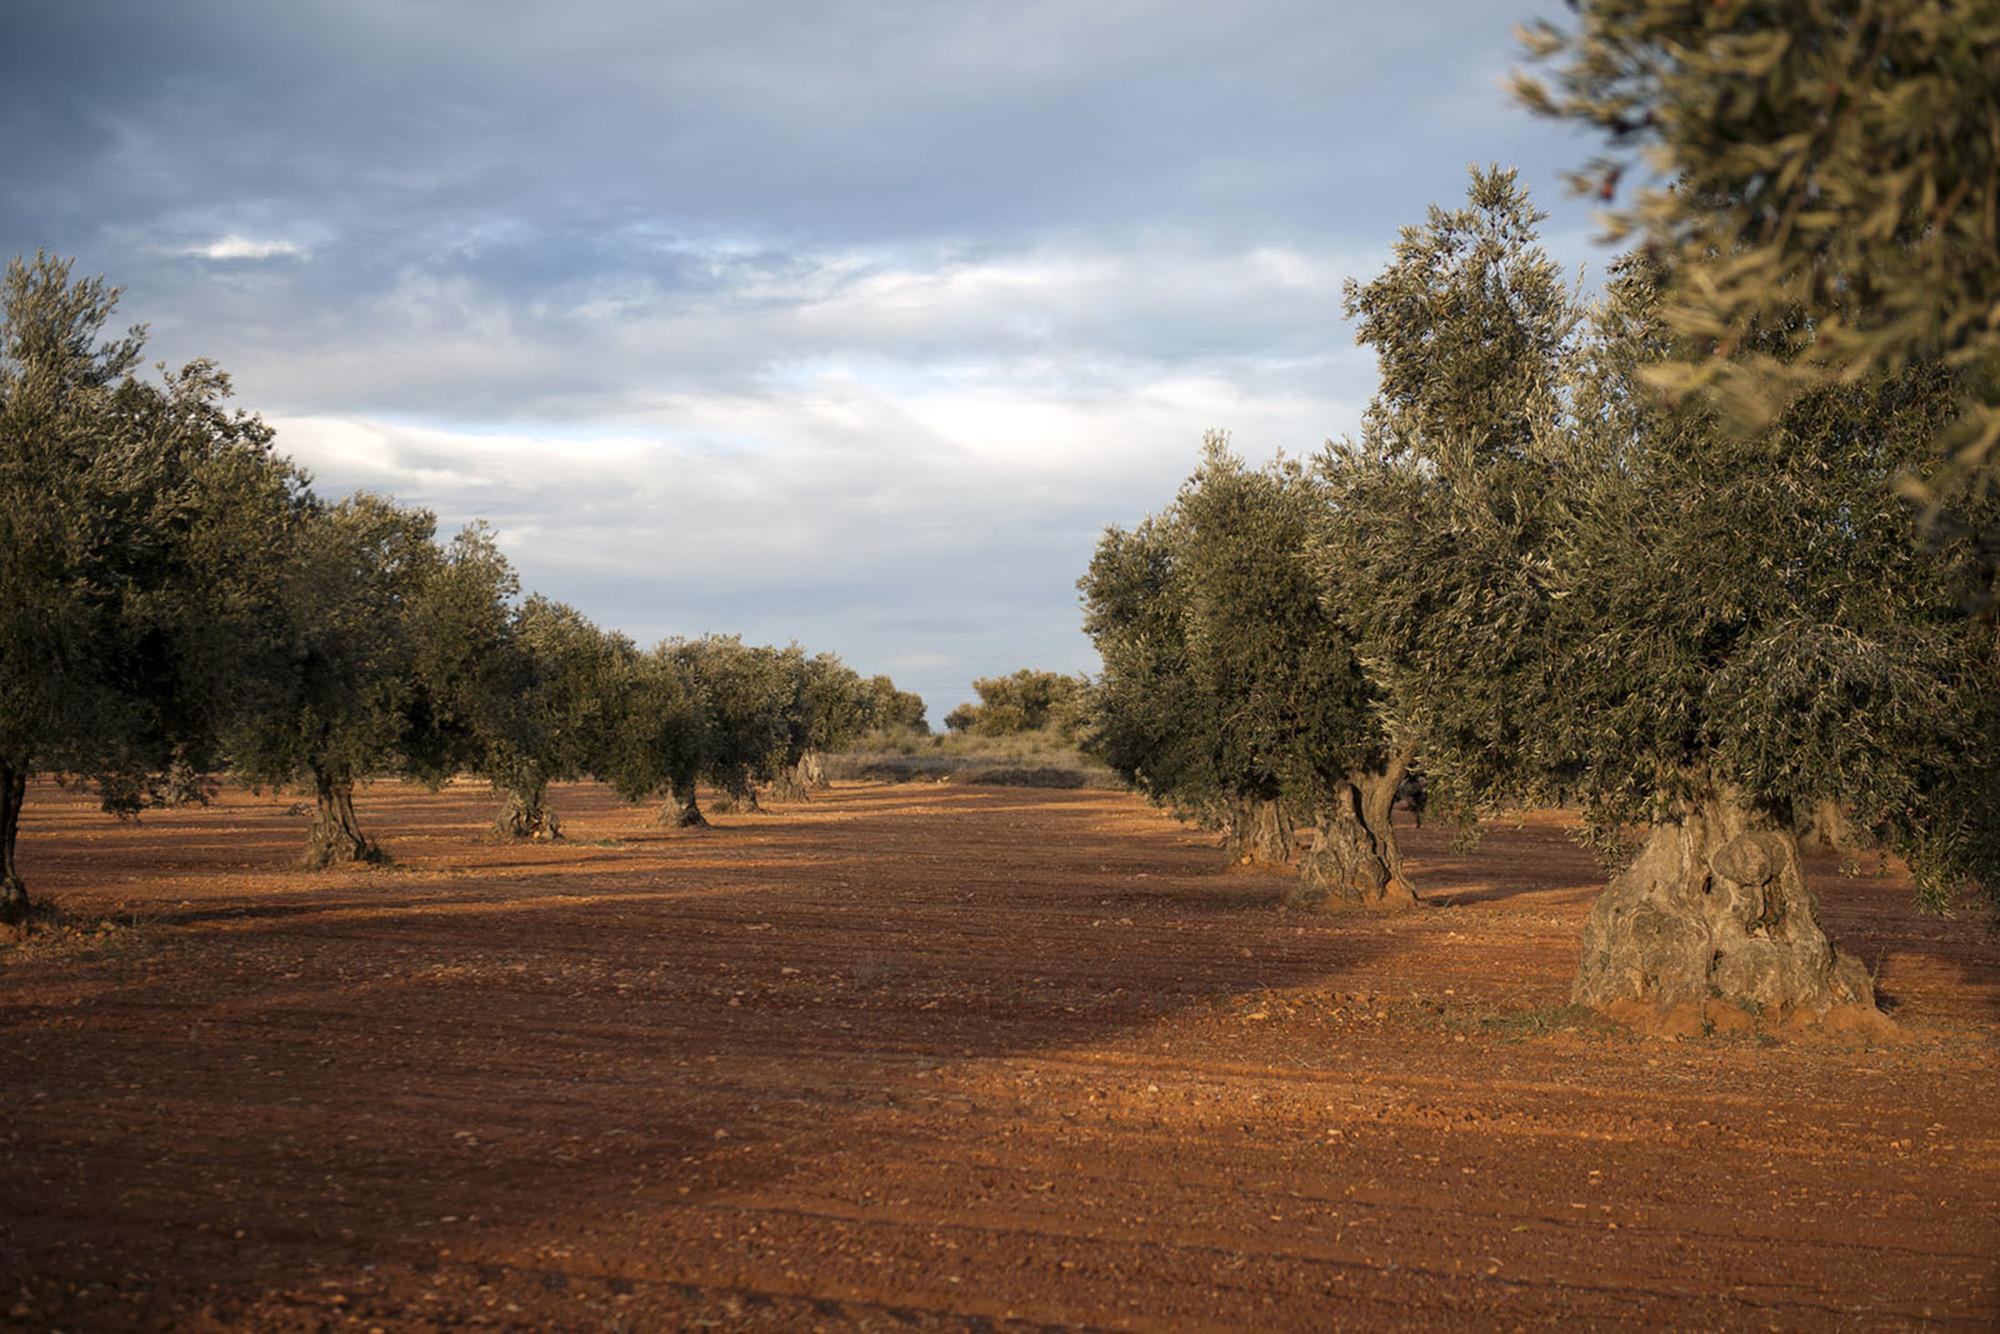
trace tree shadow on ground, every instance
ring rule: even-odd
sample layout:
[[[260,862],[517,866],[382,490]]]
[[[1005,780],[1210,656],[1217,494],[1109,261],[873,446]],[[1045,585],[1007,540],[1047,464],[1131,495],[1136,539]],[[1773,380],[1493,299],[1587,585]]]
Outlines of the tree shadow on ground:
[[[1104,793],[1021,801],[1002,789],[821,801],[727,828],[693,848],[668,841],[632,858],[469,846],[460,871],[275,876],[281,898],[246,893],[233,866],[204,891],[177,862],[136,948],[114,958],[13,965],[5,1023],[25,1081],[14,1154],[34,1176],[0,1214],[0,1226],[33,1273],[80,1285],[71,1320],[88,1325],[124,1308],[118,1288],[143,1281],[152,1317],[246,1319],[254,1303],[366,1264],[437,1264],[440,1241],[539,1231],[540,1219],[605,1212],[639,1194],[739,1188],[840,1140],[843,1119],[886,1113],[927,1069],[1110,1043],[1190,1005],[1226,1005],[1252,991],[1329,983],[1405,948],[1400,937],[1325,929],[1304,940],[1265,907],[1271,883],[1223,874],[1171,824],[1146,820],[1103,847]],[[39,858],[46,889],[88,903],[98,892],[142,899],[144,870],[186,821],[163,821]],[[245,836],[217,850],[237,863],[288,843],[292,819],[236,809]],[[405,828],[380,796],[363,811],[392,848]],[[586,826],[639,816],[564,794]],[[36,987],[80,988],[84,999],[52,1008],[31,996]],[[1001,827],[1017,812],[1034,814],[1032,837]],[[89,887],[115,858],[116,886]]]
[[[10,1033],[19,1189],[0,1210],[1,1270],[65,1286],[60,1323],[305,1323],[406,1315],[365,1300],[409,1301],[410,1285],[443,1285],[447,1312],[490,1311],[494,1291],[525,1301],[537,1284],[616,1301],[673,1272],[659,1257],[700,1233],[701,1211],[826,1163],[909,1157],[947,1133],[979,1145],[1010,1132],[1039,1095],[1010,1085],[1020,1065],[1168,1069],[1151,1036],[1193,1012],[1249,1023],[1275,994],[1378,991],[1448,930],[1457,913],[1416,914],[1403,921],[1270,911],[1279,878],[1231,875],[1177,826],[1101,792],[865,788],[724,827],[693,845],[668,839],[616,851],[554,848],[527,859],[495,845],[465,844],[457,865],[281,880],[283,898],[260,901],[233,878],[162,886],[155,928],[119,958],[15,966],[0,1023]],[[169,824],[48,859],[54,890],[87,899],[92,871],[142,875]],[[583,787],[558,794],[577,829],[596,834],[648,816]],[[437,798],[376,791],[364,809],[391,845]],[[291,825],[239,808],[240,857],[275,851]],[[1541,976],[1547,957],[1430,967],[1432,976]],[[1425,862],[1429,892],[1476,860]],[[357,1304],[326,1307],[329,1282]],[[1510,855],[1504,831],[1485,853]],[[881,1319],[864,1301],[844,1314]]]

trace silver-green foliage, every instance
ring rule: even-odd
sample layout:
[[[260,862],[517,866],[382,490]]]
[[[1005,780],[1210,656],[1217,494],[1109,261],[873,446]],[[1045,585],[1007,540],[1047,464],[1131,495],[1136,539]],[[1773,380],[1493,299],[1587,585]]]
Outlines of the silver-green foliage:
[[[1094,748],[1112,767],[1157,799],[1186,810],[1200,810],[1247,800],[1280,801],[1301,814],[1313,815],[1356,773],[1382,769],[1389,746],[1375,692],[1343,624],[1344,608],[1324,597],[1310,557],[1328,505],[1324,486],[1312,473],[1290,459],[1253,469],[1231,452],[1225,436],[1210,435],[1200,464],[1169,509],[1130,532],[1108,530],[1082,583],[1087,625],[1105,663],[1095,700]]]
[[[1659,182],[1609,216],[1615,233],[1641,235],[1674,274],[1661,313],[1688,341],[1646,371],[1649,380],[1681,391],[1711,385],[1732,424],[1767,423],[1792,392],[1829,380],[1849,385],[1916,360],[1936,360],[1959,373],[1966,393],[1904,479],[1915,491],[1952,500],[1958,525],[1996,484],[1995,449],[2000,442],[2000,5],[1988,0],[1580,0],[1567,28],[1540,21],[1523,33],[1530,54],[1552,67],[1552,78],[1516,81],[1530,108],[1603,132],[1610,149],[1578,174],[1578,185],[1611,200],[1633,153],[1642,153]],[[1812,320],[1809,342],[1781,353],[1758,345],[1758,327],[1788,321],[1799,310]]]
[[[1959,401],[1954,375],[1934,362],[1804,393],[1755,437],[1724,428],[1718,408],[1702,394],[1666,402],[1645,372],[1679,350],[1656,267],[1637,257],[1620,266],[1579,337],[1539,340],[1550,352],[1517,376],[1483,380],[1416,376],[1436,403],[1382,404],[1366,441],[1329,459],[1346,540],[1326,551],[1330,571],[1371,593],[1358,602],[1368,657],[1459,809],[1500,800],[1577,800],[1607,842],[1628,822],[1671,821],[1718,799],[1781,823],[1822,797],[1852,803],[1867,824],[1908,854],[1933,902],[1964,883],[1996,884],[1993,628],[1965,618],[1958,602],[1976,564],[1967,543],[1919,546],[1913,514],[1888,487],[1901,471],[1935,466],[1930,444]],[[1492,329],[1513,346],[1512,313],[1533,309],[1551,330],[1575,324],[1554,302],[1518,300],[1511,272],[1543,292],[1531,230],[1485,250],[1501,264],[1411,263],[1433,255],[1480,256],[1489,212],[1524,213],[1527,201],[1514,189],[1465,215],[1440,214],[1359,297],[1373,309],[1454,311],[1455,331],[1421,317],[1363,324],[1386,367]],[[1487,314],[1469,316],[1459,300],[1428,304],[1415,293],[1428,284],[1486,293]],[[1759,351],[1785,356],[1783,336],[1768,333]],[[1496,443],[1490,423],[1514,422]]]
[[[1377,351],[1382,387],[1365,417],[1363,439],[1330,447],[1320,469],[1329,504],[1318,553],[1325,594],[1357,633],[1372,676],[1387,689],[1395,733],[1421,753],[1434,801],[1465,819],[1481,799],[1505,788],[1528,798],[1557,796],[1551,785],[1523,786],[1530,777],[1558,771],[1549,730],[1533,706],[1559,688],[1566,666],[1548,637],[1552,567],[1562,519],[1548,452],[1567,420],[1567,392],[1582,312],[1574,292],[1537,242],[1538,214],[1512,170],[1474,170],[1463,208],[1432,208],[1425,224],[1404,228],[1385,271],[1366,284],[1349,283],[1346,305],[1360,341]]]
[[[979,701],[961,704],[946,717],[947,728],[980,736],[995,737],[1047,731],[1069,744],[1078,739],[1083,723],[1088,687],[1086,678],[1040,669],[1022,668],[1005,675],[975,679],[973,685]]]
[[[505,627],[475,729],[479,748],[477,770],[509,797],[511,805],[502,822],[508,832],[535,837],[553,836],[556,830],[545,807],[547,786],[554,782],[571,781],[603,771],[613,732],[622,722],[617,706],[620,662],[630,646],[606,634],[575,608],[540,595],[530,595],[515,608]]]
[[[331,503],[309,498],[280,553],[280,598],[259,653],[263,663],[264,696],[256,710],[244,710],[234,722],[228,752],[233,768],[252,781],[287,783],[304,779],[345,787],[371,775],[402,770],[420,699],[409,613],[437,561],[432,515],[366,492]]]
[[[0,912],[18,916],[27,902],[12,859],[27,774],[43,770],[94,778],[112,807],[129,811],[145,799],[153,776],[176,758],[213,763],[217,735],[254,678],[242,670],[273,596],[267,552],[281,543],[297,509],[298,476],[269,452],[270,430],[255,417],[227,411],[228,379],[207,362],[196,362],[155,382],[138,378],[145,331],[104,337],[119,293],[97,279],[72,280],[69,263],[44,255],[10,262],[0,283]]]

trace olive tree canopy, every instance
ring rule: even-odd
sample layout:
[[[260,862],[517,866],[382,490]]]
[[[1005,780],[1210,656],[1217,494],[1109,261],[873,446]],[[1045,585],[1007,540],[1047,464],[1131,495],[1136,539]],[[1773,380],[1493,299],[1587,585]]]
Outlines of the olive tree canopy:
[[[967,702],[952,710],[945,720],[949,729],[984,736],[1002,736],[1049,730],[1070,743],[1077,739],[1082,722],[1088,685],[1083,677],[1024,667],[1008,675],[976,679],[972,684],[979,698],[977,703]]]
[[[887,731],[898,730],[911,731],[921,734],[929,732],[925,703],[920,694],[899,689],[888,675],[878,674],[864,682],[868,698],[867,724],[869,728]]]
[[[1096,693],[1094,747],[1118,771],[1151,796],[1186,812],[1209,814],[1225,826],[1232,861],[1277,864],[1290,861],[1293,821],[1310,820],[1316,835],[1290,899],[1295,903],[1401,906],[1412,902],[1390,820],[1390,804],[1410,756],[1384,730],[1376,692],[1357,658],[1337,601],[1325,597],[1312,556],[1327,515],[1326,491],[1314,475],[1290,460],[1253,470],[1229,450],[1225,435],[1210,433],[1200,464],[1169,509],[1130,532],[1108,531],[1083,582],[1087,626],[1106,665]]]
[[[474,729],[479,753],[475,766],[508,800],[496,827],[503,836],[549,842],[561,836],[560,821],[546,800],[549,783],[575,780],[604,770],[620,715],[618,694],[621,660],[630,653],[630,644],[604,633],[573,607],[533,594],[513,610],[485,678]]]
[[[659,819],[664,824],[697,826],[705,824],[694,792],[703,767],[706,724],[700,687],[684,657],[671,642],[642,653],[621,645],[616,655],[616,720],[608,746],[604,776],[624,801],[664,800]]]
[[[375,774],[416,770],[432,746],[420,735],[438,715],[418,674],[411,615],[439,562],[431,514],[361,492],[335,503],[310,500],[281,551],[281,590],[278,606],[257,651],[263,683],[255,707],[241,710],[230,732],[227,751],[234,769],[254,782],[310,784],[316,806],[304,861],[309,868],[380,859],[382,850],[361,829],[352,806],[355,784]]]
[[[272,598],[272,551],[297,512],[300,478],[268,451],[272,432],[256,417],[224,410],[229,380],[209,363],[196,362],[156,383],[137,379],[145,331],[104,338],[119,293],[97,278],[72,280],[70,263],[45,255],[10,262],[0,283],[0,919],[19,920],[29,905],[14,859],[28,777],[37,771],[91,778],[114,810],[135,810],[156,787],[156,776],[176,760],[211,763],[224,717],[256,679],[243,668]]]
[[[1681,390],[1712,385],[1732,424],[1766,424],[1793,392],[1827,380],[1852,385],[1915,360],[1935,360],[1958,373],[1962,396],[1900,479],[1910,490],[1941,500],[1946,535],[1963,527],[1995,485],[2000,429],[2000,5],[1947,0],[1578,0],[1569,26],[1538,22],[1523,33],[1530,54],[1550,67],[1550,77],[1516,80],[1528,107],[1603,132],[1608,151],[1580,172],[1578,184],[1612,202],[1621,175],[1639,154],[1658,182],[1609,216],[1615,233],[1641,235],[1672,274],[1662,317],[1688,341],[1647,370],[1647,380]],[[1791,322],[1796,311],[1810,319],[1810,338],[1780,352],[1757,341],[1758,326]],[[2000,532],[1978,529],[1989,571],[2000,561]]]
[[[1346,539],[1325,553],[1330,569],[1371,594],[1357,603],[1365,655],[1434,773],[1462,811],[1502,801],[1577,802],[1603,846],[1631,857],[1595,908],[1586,932],[1576,998],[1600,1007],[1736,1004],[1767,1014],[1807,1014],[1873,1001],[1869,973],[1826,941],[1805,884],[1792,821],[1798,809],[1835,799],[1909,858],[1928,894],[1995,882],[1995,645],[1958,607],[1975,561],[1964,542],[1926,548],[1913,541],[1915,518],[1888,488],[1898,471],[1935,467],[1930,444],[1959,401],[1952,371],[1934,362],[1805,392],[1754,437],[1724,427],[1718,405],[1700,393],[1666,401],[1645,372],[1682,348],[1665,314],[1660,269],[1640,256],[1621,265],[1579,339],[1552,340],[1545,364],[1493,382],[1453,377],[1424,380],[1444,410],[1384,403],[1368,437],[1329,464]],[[1477,256],[1498,215],[1533,218],[1514,186],[1467,214],[1433,214],[1424,253]],[[1458,345],[1421,320],[1364,328],[1386,363]],[[1497,272],[1532,276],[1541,264],[1530,226],[1487,250],[1508,260]],[[1487,328],[1508,333],[1518,282],[1471,283],[1488,307]],[[1449,290],[1465,275],[1457,263],[1407,276]],[[1766,331],[1758,353],[1786,356],[1782,335]],[[1397,308],[1463,310],[1454,300]]]

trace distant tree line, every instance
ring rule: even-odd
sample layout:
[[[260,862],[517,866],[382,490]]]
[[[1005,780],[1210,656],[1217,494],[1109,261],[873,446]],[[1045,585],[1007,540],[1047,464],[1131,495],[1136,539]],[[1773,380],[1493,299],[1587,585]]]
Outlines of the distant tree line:
[[[1042,732],[1071,743],[1077,739],[1084,720],[1090,681],[1081,675],[1067,675],[1045,670],[1024,668],[1007,675],[975,679],[973,686],[979,700],[959,704],[943,719],[948,730],[977,736],[994,737]]]
[[[1652,371],[1696,355],[1669,315],[1664,261],[1643,248],[1615,264],[1603,294],[1585,301],[1537,244],[1538,214],[1510,171],[1475,171],[1467,203],[1404,230],[1383,273],[1347,289],[1347,309],[1380,362],[1381,384],[1360,432],[1314,460],[1249,467],[1215,434],[1173,505],[1130,530],[1107,531],[1081,584],[1088,628],[1105,662],[1092,706],[1092,746],[1155,799],[1221,824],[1236,859],[1290,861],[1294,823],[1312,827],[1292,903],[1387,907],[1413,904],[1389,812],[1399,780],[1419,764],[1434,801],[1465,821],[1500,804],[1572,804],[1621,868],[1589,918],[1576,996],[1590,1005],[1725,1000],[1779,1013],[1874,1002],[1869,971],[1828,943],[1802,875],[1797,836],[1804,814],[1833,807],[1907,859],[1928,902],[2000,887],[2000,642],[1977,606],[1986,572],[1976,536],[2000,519],[2000,497],[1959,490],[1960,529],[1927,532],[1894,483],[1942,475],[1934,443],[1966,410],[1968,371],[1942,356],[1914,355],[1851,380],[1818,380],[1788,395],[1764,428],[1748,432],[1703,390],[1660,393]],[[1813,344],[1808,318],[1756,325],[1741,355],[1789,364]]]
[[[561,837],[549,786],[593,775],[680,826],[704,823],[696,788],[704,783],[749,806],[761,784],[791,801],[826,783],[817,757],[873,726],[922,727],[924,703],[883,676],[865,680],[831,654],[746,645],[732,637],[669,641],[646,650],[557,601],[529,595],[483,523],[440,542],[432,514],[365,493],[332,502],[315,493],[257,416],[228,409],[229,379],[207,361],[141,379],[144,329],[106,336],[118,293],[99,279],[72,279],[70,264],[42,255],[9,264],[0,293],[0,920],[20,920],[30,903],[14,859],[29,775],[45,772],[92,783],[114,813],[204,799],[213,774],[310,789],[315,803],[303,861],[310,867],[380,859],[381,850],[355,817],[354,788],[367,777],[399,774],[434,785],[461,771],[485,777],[504,798],[498,833],[531,840]]]

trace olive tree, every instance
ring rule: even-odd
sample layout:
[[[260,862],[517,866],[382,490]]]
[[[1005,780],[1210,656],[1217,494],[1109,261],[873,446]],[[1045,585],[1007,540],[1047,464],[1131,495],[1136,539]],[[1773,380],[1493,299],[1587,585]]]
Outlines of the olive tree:
[[[546,800],[549,783],[579,779],[602,769],[617,717],[618,663],[630,646],[605,634],[573,607],[533,594],[512,613],[485,684],[487,691],[475,725],[480,753],[475,767],[508,799],[495,828],[504,837],[550,842],[561,837],[560,821]]]
[[[1957,378],[1936,362],[1915,362],[1851,385],[1820,384],[1793,398],[1759,437],[1724,429],[1714,405],[1696,397],[1669,409],[1645,395],[1635,376],[1666,342],[1658,277],[1635,264],[1620,274],[1598,319],[1598,352],[1582,376],[1569,533],[1574,555],[1555,583],[1554,641],[1584,669],[1562,700],[1561,724],[1592,762],[1579,786],[1598,827],[1650,818],[1653,832],[1590,917],[1576,996],[1589,1004],[1718,996],[1762,1007],[1811,1011],[1872,1000],[1872,982],[1860,962],[1829,947],[1801,873],[1794,814],[1837,802],[1904,854],[1934,899],[1964,882],[1993,880],[1980,844],[1990,840],[1996,758],[1984,729],[1997,684],[1990,640],[1959,611],[1975,565],[1964,542],[1918,547],[1910,509],[1889,490],[1899,472],[1935,476],[1932,441],[1958,408]]]
[[[807,656],[795,646],[782,653],[783,668],[792,691],[785,712],[786,726],[781,748],[769,763],[774,800],[807,801],[812,790],[829,787],[822,756],[848,744],[866,728],[873,700],[863,680],[832,653]]]
[[[878,674],[867,679],[864,685],[867,698],[866,728],[887,731],[907,731],[925,734],[929,731],[925,702],[919,694],[899,689],[888,675]]]
[[[1168,538],[1172,559],[1156,571],[1117,534],[1109,536],[1085,592],[1108,671],[1099,721],[1119,762],[1179,805],[1221,800],[1229,812],[1233,859],[1279,863],[1290,860],[1293,819],[1310,820],[1315,838],[1287,900],[1296,905],[1393,907],[1414,904],[1391,822],[1391,803],[1411,756],[1384,729],[1377,695],[1334,604],[1324,598],[1313,555],[1328,509],[1325,489],[1314,475],[1290,459],[1252,470],[1229,450],[1225,436],[1211,434],[1199,466],[1153,531]],[[1178,688],[1155,700],[1150,687],[1126,673],[1155,655],[1166,635],[1176,639],[1169,655]],[[1135,612],[1146,642],[1138,652],[1127,638]]]
[[[1140,792],[1180,814],[1224,830],[1229,860],[1283,864],[1290,856],[1290,834],[1271,784],[1259,787],[1223,770],[1213,740],[1220,727],[1220,701],[1200,685],[1189,659],[1185,581],[1178,577],[1180,537],[1170,513],[1148,517],[1131,529],[1107,528],[1079,585],[1084,605],[1084,627],[1101,656],[1102,668],[1091,696],[1091,729],[1086,747]]]
[[[1071,743],[1077,739],[1081,726],[1088,684],[1083,677],[1024,667],[1008,675],[976,679],[972,684],[980,702],[963,704],[951,711],[946,720],[949,729],[988,737],[1048,731]]]
[[[483,765],[496,704],[516,682],[518,666],[510,651],[520,583],[489,525],[477,520],[442,547],[409,598],[403,617],[416,691],[403,747],[408,768],[427,781],[439,783],[451,774]]]
[[[1330,512],[1326,488],[1316,476],[1289,459],[1252,471],[1215,439],[1176,503],[1176,516],[1183,533],[1179,575],[1186,582],[1188,659],[1201,688],[1222,702],[1215,747],[1235,767],[1272,776],[1283,808],[1311,820],[1315,834],[1290,900],[1297,905],[1404,907],[1414,904],[1392,822],[1392,802],[1412,757],[1409,747],[1392,739],[1383,723],[1379,693],[1362,665],[1343,617],[1344,599],[1324,597],[1313,557]]]
[[[1364,443],[1335,454],[1328,471],[1345,524],[1327,566],[1368,595],[1356,604],[1366,657],[1460,811],[1504,800],[1575,801],[1602,845],[1630,856],[1591,913],[1575,993],[1580,1002],[1614,1009],[1735,1003],[1772,1017],[1872,1002],[1868,971],[1828,943],[1803,877],[1792,814],[1831,796],[1904,853],[1933,894],[1990,877],[1994,792],[1992,643],[1956,610],[1973,562],[1963,543],[1927,550],[1912,542],[1914,519],[1887,486],[1900,470],[1926,467],[1931,441],[1958,401],[1952,374],[1936,364],[1807,392],[1755,437],[1723,428],[1718,406],[1700,394],[1666,403],[1644,373],[1677,350],[1655,266],[1638,259],[1620,266],[1581,339],[1514,340],[1523,291],[1547,290],[1527,201],[1510,182],[1464,214],[1436,214],[1376,283],[1355,293],[1385,380],[1425,386],[1404,402],[1384,397]],[[1549,346],[1556,377],[1537,367],[1491,379],[1389,374],[1467,353],[1445,314],[1500,344]],[[1786,354],[1775,335],[1759,351]]]
[[[668,825],[695,827],[707,824],[696,801],[695,788],[702,771],[706,733],[701,691],[688,665],[671,642],[642,653],[621,646],[616,658],[615,721],[607,748],[604,777],[625,801],[660,800],[659,822]]]
[[[1429,752],[1441,748],[1455,759],[1449,767],[1425,764],[1429,799],[1465,821],[1483,796],[1497,790],[1509,757],[1536,746],[1515,696],[1519,683],[1557,668],[1541,638],[1548,600],[1542,568],[1557,515],[1542,446],[1565,429],[1583,308],[1536,238],[1541,217],[1511,170],[1474,169],[1460,209],[1430,208],[1425,224],[1403,228],[1386,269],[1368,283],[1349,282],[1344,303],[1361,343],[1376,351],[1380,386],[1364,417],[1362,439],[1330,446],[1321,466],[1328,501],[1318,554],[1325,596],[1355,632],[1372,676],[1390,689],[1385,703],[1395,732]],[[1461,499],[1477,523],[1418,525],[1409,517],[1441,495]],[[1471,607],[1492,633],[1461,639],[1445,613],[1471,615]],[[1463,694],[1420,688],[1448,665]]]
[[[719,791],[718,808],[757,812],[756,784],[770,778],[773,757],[783,753],[790,730],[786,711],[794,693],[782,655],[772,648],[747,646],[737,636],[711,636],[699,640],[675,642],[670,651],[692,681],[699,701],[702,724],[700,777]],[[699,813],[692,786],[675,792],[691,822]]]
[[[1084,605],[1084,626],[1104,664],[1092,695],[1092,728],[1085,746],[1136,789],[1181,817],[1221,831],[1229,864],[1286,867],[1292,856],[1293,821],[1280,803],[1274,775],[1232,771],[1214,741],[1221,733],[1223,704],[1193,669],[1188,641],[1187,585],[1180,576],[1181,534],[1171,512],[1146,518],[1132,529],[1107,528],[1079,585]]]
[[[418,677],[410,612],[439,562],[431,514],[361,492],[336,503],[310,499],[282,550],[281,599],[258,652],[264,681],[254,707],[240,710],[227,741],[232,767],[254,782],[309,784],[315,804],[303,862],[308,869],[383,859],[381,850],[359,825],[352,802],[356,783],[377,773],[405,771],[427,749],[415,735],[432,715]]]
[[[30,904],[14,859],[29,775],[50,771],[94,780],[114,810],[136,806],[175,758],[210,758],[221,707],[247,679],[236,670],[246,618],[253,623],[268,589],[262,561],[294,508],[298,477],[269,453],[270,431],[255,417],[224,411],[228,379],[199,361],[155,384],[135,377],[143,352],[144,330],[104,338],[119,293],[99,279],[72,279],[70,263],[46,255],[10,262],[0,283],[0,921],[19,921]]]

